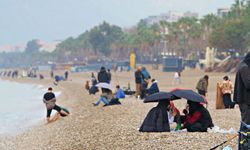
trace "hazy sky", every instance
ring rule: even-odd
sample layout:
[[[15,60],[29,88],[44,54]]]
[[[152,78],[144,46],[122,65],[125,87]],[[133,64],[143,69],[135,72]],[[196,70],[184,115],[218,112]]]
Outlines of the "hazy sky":
[[[202,15],[213,12],[216,13],[217,8],[222,7],[230,7],[234,0],[0,0],[0,45],[11,44],[18,44],[25,43],[29,40],[37,38],[47,41],[59,40],[64,39],[70,36],[76,36],[88,29],[104,21],[124,27],[128,27],[136,24],[141,19],[151,15],[157,15],[172,10],[184,12],[185,11],[192,11],[200,13]]]

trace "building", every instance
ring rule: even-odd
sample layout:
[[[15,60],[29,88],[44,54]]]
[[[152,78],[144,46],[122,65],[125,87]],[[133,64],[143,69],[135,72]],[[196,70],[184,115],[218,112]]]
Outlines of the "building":
[[[230,11],[230,9],[228,8],[220,8],[218,9],[217,10],[217,14],[219,17],[223,17],[229,13]]]
[[[168,13],[159,15],[157,16],[150,16],[143,20],[149,25],[158,24],[160,23],[160,21],[173,22],[177,22],[180,18],[185,17],[193,17],[198,18],[199,16],[199,14],[194,12],[183,12],[185,13],[181,12],[173,11],[169,11]]]

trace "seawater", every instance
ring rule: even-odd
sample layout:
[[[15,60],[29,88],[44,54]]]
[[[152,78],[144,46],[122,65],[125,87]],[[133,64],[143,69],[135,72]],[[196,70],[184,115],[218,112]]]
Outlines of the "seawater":
[[[15,134],[26,129],[31,126],[46,118],[46,112],[45,107],[42,100],[44,92],[46,92],[42,88],[42,86],[40,86],[29,84],[23,84],[12,82],[0,80],[0,135],[13,134]]]

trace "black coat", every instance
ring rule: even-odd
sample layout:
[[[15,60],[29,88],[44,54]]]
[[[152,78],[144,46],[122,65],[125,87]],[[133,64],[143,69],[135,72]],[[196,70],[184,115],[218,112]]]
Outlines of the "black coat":
[[[139,130],[141,132],[170,132],[170,128],[168,118],[167,107],[169,103],[170,102],[165,101],[163,102],[159,102],[159,104],[155,107],[150,110],[145,119]]]
[[[158,84],[156,82],[152,84],[148,90],[147,88],[147,92],[150,96],[151,95],[155,93],[158,93],[159,91]]]
[[[207,131],[207,127],[208,128],[214,127],[214,125],[210,114],[207,109],[202,106],[199,110],[200,111],[202,115],[201,114],[201,119],[200,119],[197,121],[201,123],[204,130],[202,131]]]
[[[98,81],[100,82],[109,83],[110,79],[108,74],[105,69],[106,68],[101,68],[100,72],[98,74]]]
[[[240,65],[238,71],[236,75],[235,81],[234,92],[234,99],[233,97],[234,102],[238,103],[239,104],[246,104],[250,105],[250,66],[248,66],[246,62],[243,61]],[[250,55],[246,55],[249,56],[250,58]]]

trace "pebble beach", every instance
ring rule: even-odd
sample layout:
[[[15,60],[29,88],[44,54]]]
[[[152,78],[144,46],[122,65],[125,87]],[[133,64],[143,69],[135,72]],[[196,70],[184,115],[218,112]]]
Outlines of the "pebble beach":
[[[122,105],[118,105],[103,107],[100,105],[96,107],[92,105],[99,97],[100,93],[91,96],[84,88],[85,81],[90,80],[91,72],[79,73],[69,74],[69,81],[59,82],[58,86],[52,85],[53,81],[49,78],[49,74],[45,74],[45,80],[23,78],[15,79],[10,81],[22,83],[42,85],[46,88],[51,86],[57,91],[61,91],[61,95],[57,99],[57,104],[68,108],[71,113],[68,117],[61,118],[55,122],[46,125],[46,119],[44,113],[44,120],[30,128],[14,135],[8,135],[0,136],[0,149],[9,150],[42,150],[46,149],[59,150],[82,150],[113,149],[117,150],[126,149],[147,149],[192,150],[207,150],[234,136],[236,133],[189,133],[185,132],[157,133],[140,133],[138,129],[143,121],[149,110],[157,104],[153,103],[146,104],[133,96],[128,96],[123,100],[121,100]],[[224,73],[205,73],[199,70],[186,70],[181,74],[181,85],[172,85],[173,73],[166,73],[159,70],[152,70],[151,67],[148,67],[151,76],[157,80],[161,91],[168,91],[176,87],[183,88],[195,89],[197,81],[206,74],[209,74],[208,109],[212,117],[214,124],[224,130],[232,130],[237,132],[240,122],[240,113],[237,105],[235,109],[219,110],[215,110],[216,87],[216,83],[222,81],[223,76],[228,75]],[[135,89],[134,76],[134,72],[112,72],[112,84],[114,87],[118,84],[122,87],[127,86],[129,82],[132,89]],[[187,100],[181,100],[173,101],[179,110],[184,109]],[[237,137],[222,146],[228,145],[236,150]],[[229,74],[230,77],[234,84],[235,74]],[[59,74],[63,72],[55,72]],[[42,102],[42,95],[41,96],[41,104]],[[217,148],[222,150],[222,147]]]

